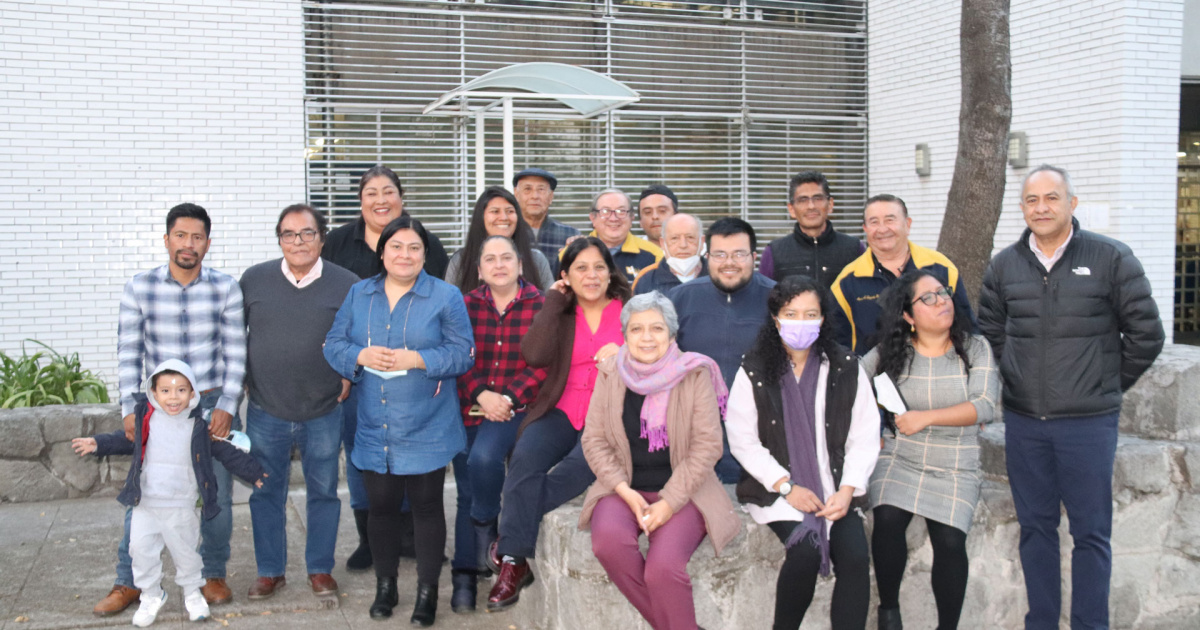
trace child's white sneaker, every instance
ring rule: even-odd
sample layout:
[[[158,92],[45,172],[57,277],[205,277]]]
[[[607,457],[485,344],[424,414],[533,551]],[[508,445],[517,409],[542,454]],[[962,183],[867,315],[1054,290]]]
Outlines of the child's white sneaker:
[[[149,596],[144,590],[140,598],[140,604],[138,609],[135,613],[132,620],[133,625],[142,628],[148,627],[154,622],[157,615],[161,608],[165,605],[167,598],[167,593],[160,588],[160,595],[156,597]]]
[[[209,606],[205,598],[198,588],[185,598],[185,606],[191,621],[202,621],[208,619],[210,615],[210,611]]]

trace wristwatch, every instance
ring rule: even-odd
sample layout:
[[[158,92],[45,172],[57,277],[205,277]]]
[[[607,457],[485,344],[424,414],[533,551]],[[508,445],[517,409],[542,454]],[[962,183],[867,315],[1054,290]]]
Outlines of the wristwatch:
[[[791,492],[794,486],[790,481],[783,481],[779,486],[779,494],[784,497],[787,497]]]

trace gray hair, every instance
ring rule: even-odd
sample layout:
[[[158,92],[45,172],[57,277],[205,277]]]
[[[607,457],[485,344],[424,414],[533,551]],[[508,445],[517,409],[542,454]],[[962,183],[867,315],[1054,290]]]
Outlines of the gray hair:
[[[653,310],[658,311],[662,316],[667,326],[670,339],[675,339],[679,328],[678,317],[672,302],[658,290],[635,296],[626,303],[621,311],[620,320],[623,335],[625,333],[629,322],[633,314]]]
[[[598,200],[602,197],[609,194],[617,194],[623,197],[627,208],[631,213],[635,208],[629,195],[619,188],[606,188],[595,195],[591,201],[589,213],[597,211]]]
[[[1075,192],[1071,180],[1067,171],[1063,168],[1043,163],[1029,171],[1024,178],[1022,184],[1022,199],[1024,195],[1024,190],[1031,177],[1040,172],[1052,172],[1058,174],[1065,183],[1068,198],[1075,197]]]

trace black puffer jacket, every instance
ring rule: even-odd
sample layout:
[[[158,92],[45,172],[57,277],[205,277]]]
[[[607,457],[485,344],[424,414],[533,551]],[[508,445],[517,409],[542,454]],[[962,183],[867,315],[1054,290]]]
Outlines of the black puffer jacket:
[[[1132,386],[1158,355],[1165,341],[1162,323],[1141,264],[1126,244],[1081,229],[1073,218],[1074,234],[1061,258],[1048,273],[1030,248],[1028,228],[1019,240],[996,255],[985,273],[979,303],[979,327],[990,343],[1002,370],[1004,408],[1041,419],[1104,414],[1119,411],[1123,392]]]

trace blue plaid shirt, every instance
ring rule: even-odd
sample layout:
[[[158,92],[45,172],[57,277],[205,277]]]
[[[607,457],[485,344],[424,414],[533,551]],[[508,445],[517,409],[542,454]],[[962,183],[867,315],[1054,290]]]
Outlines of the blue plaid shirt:
[[[196,387],[201,391],[221,387],[221,395],[215,407],[236,416],[245,373],[246,345],[242,293],[237,281],[227,274],[204,267],[196,280],[183,287],[171,276],[168,265],[135,275],[126,283],[120,305],[118,324],[118,368],[122,414],[127,415],[135,411],[134,394],[141,391],[141,384],[162,361],[173,358],[186,362],[196,374]]]
[[[538,231],[536,242],[536,247],[543,252],[551,266],[556,278],[558,266],[559,252],[565,245],[567,239],[581,234],[580,230],[547,217]]]

